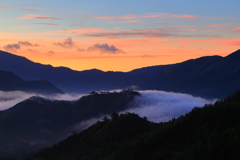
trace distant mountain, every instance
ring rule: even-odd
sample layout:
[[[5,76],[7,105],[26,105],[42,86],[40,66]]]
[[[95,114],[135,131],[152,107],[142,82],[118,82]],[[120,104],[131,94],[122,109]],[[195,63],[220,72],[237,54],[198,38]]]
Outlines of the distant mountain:
[[[225,57],[215,56],[203,57],[192,60],[190,60],[180,63],[163,73],[146,82],[141,86],[145,89],[157,89],[167,91],[179,92],[192,94],[192,95],[205,97],[212,98],[221,98],[225,97],[229,94],[236,91],[236,90],[240,89],[240,50],[239,50]]]
[[[53,67],[50,65],[45,65],[38,63],[33,62],[23,57],[15,55],[2,51],[0,51],[0,70],[10,71],[21,77],[22,79],[27,80],[33,80],[46,79],[65,92],[69,92],[88,93],[94,90],[119,89],[124,89],[130,86],[138,84],[143,81],[150,79],[159,74],[170,68],[175,65],[164,65],[148,67],[131,71],[126,73],[122,72],[104,72],[96,69],[81,71],[75,71],[65,67]]]
[[[223,100],[218,101],[213,105],[206,105],[202,108],[197,107],[185,115],[165,123],[161,123],[155,124],[148,121],[144,118],[140,118],[138,115],[131,113],[119,114],[112,114],[111,119],[104,119],[96,123],[87,129],[79,133],[74,134],[50,148],[48,148],[36,154],[27,160],[35,160],[39,159],[46,160],[64,159],[71,160],[115,160],[119,159],[123,160],[152,160],[156,159],[165,160],[178,160],[182,159],[201,160],[216,160],[223,159],[240,160],[240,105],[240,91],[239,91]]]
[[[212,56],[202,57],[185,61],[177,64],[154,66],[137,69],[129,72],[104,72],[96,69],[83,71],[76,71],[63,67],[53,67],[49,65],[44,65],[30,61],[26,58],[10,54],[6,52],[0,51],[0,69],[7,71],[11,71],[25,80],[46,79],[48,80],[61,89],[66,92],[88,93],[94,90],[101,90],[124,89],[128,88],[139,89],[153,89],[176,92],[186,93],[207,98],[222,98],[235,91],[240,89],[240,50],[239,50],[225,57],[217,56]],[[14,64],[14,66],[8,64]],[[26,68],[30,68],[27,71]]]
[[[0,70],[0,90],[3,91],[21,91],[37,93],[44,94],[62,94],[63,92],[52,84],[46,80],[36,81],[25,81],[11,72],[5,71]]]
[[[127,90],[111,93],[106,92],[100,93],[92,92],[92,95],[85,96],[74,102],[68,101],[55,101],[46,99],[39,97],[32,97],[24,101],[19,103],[11,108],[0,112],[0,157],[7,157],[19,159],[22,159],[31,153],[40,149],[51,145],[66,137],[74,132],[84,129],[83,127],[90,123],[91,118],[109,114],[127,109],[129,103],[133,100],[135,96],[141,96],[138,92]],[[80,122],[83,122],[82,126]],[[85,122],[85,120],[90,120]]]

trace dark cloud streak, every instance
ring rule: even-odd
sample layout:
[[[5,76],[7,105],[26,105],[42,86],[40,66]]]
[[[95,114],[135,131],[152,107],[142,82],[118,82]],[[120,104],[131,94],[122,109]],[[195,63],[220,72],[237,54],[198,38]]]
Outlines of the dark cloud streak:
[[[122,53],[124,54],[125,52],[118,48],[117,49],[114,45],[102,44],[97,44],[99,43],[95,44],[91,47],[88,48],[87,51],[100,51],[102,53],[106,53],[113,54]]]

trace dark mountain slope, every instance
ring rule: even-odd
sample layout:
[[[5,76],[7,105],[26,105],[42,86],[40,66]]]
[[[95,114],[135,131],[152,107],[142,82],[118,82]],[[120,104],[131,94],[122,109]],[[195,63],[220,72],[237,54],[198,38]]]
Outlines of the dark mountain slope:
[[[239,91],[224,100],[218,101],[213,105],[206,105],[202,108],[195,108],[184,116],[172,120],[166,123],[153,124],[134,114],[127,113],[119,116],[113,113],[111,120],[105,118],[102,122],[98,122],[87,129],[77,134],[71,136],[50,148],[46,149],[30,158],[30,160],[35,160],[39,159],[44,160],[60,159],[75,160],[116,160],[120,159],[133,160],[155,160],[156,159],[167,160],[194,159],[199,160],[214,160],[225,159],[238,160],[240,157],[240,99],[240,91]]]
[[[80,72],[72,70],[68,68],[64,67],[53,67],[50,65],[45,65],[38,63],[33,62],[23,57],[15,55],[2,51],[0,51],[0,68],[1,70],[10,71],[20,76],[22,79],[27,80],[31,80],[46,79],[58,87],[64,90],[69,91],[75,87],[73,86],[76,86],[75,88],[79,89],[75,84],[79,84],[83,81],[89,78],[102,72],[102,71],[94,69]],[[66,89],[69,88],[71,89]]]
[[[0,138],[0,156],[16,158],[22,158],[26,156],[23,154],[31,153],[37,149],[51,145],[54,142],[61,140],[73,132],[84,128],[78,127],[78,123],[91,118],[113,113],[126,109],[135,96],[141,95],[137,92],[126,90],[118,93],[107,93],[105,92],[101,94],[96,93],[91,95],[85,96],[75,102],[61,101],[53,101],[39,97],[32,97],[18,104],[11,108],[4,111],[0,111],[0,131],[1,129]]]
[[[25,81],[11,72],[8,72],[0,70],[0,90],[5,91],[21,91],[37,93],[46,94],[59,94],[64,93],[59,89],[54,86],[54,85],[49,82],[45,80],[37,81]]]
[[[196,96],[200,96],[210,98],[222,98],[235,91],[240,88],[240,62],[239,64],[240,58],[240,49],[226,57],[213,56],[209,57],[203,57],[196,59],[183,62],[177,65],[160,75],[147,82],[143,86],[143,88],[148,89],[157,89],[161,90],[188,93]]]
[[[94,90],[113,89],[117,89],[121,88],[124,89],[131,85],[135,85],[136,81],[142,80],[140,79],[146,80],[151,78],[172,67],[174,65],[168,65],[156,66],[148,67],[131,71],[126,73],[122,72],[104,72],[96,69],[81,71],[75,71],[65,67],[53,67],[50,65],[43,65],[39,63],[35,63],[23,57],[14,55],[0,50],[0,69],[6,71],[10,71],[18,75],[25,80],[32,80],[45,79],[49,81],[61,89],[66,92],[71,92],[88,93]]]

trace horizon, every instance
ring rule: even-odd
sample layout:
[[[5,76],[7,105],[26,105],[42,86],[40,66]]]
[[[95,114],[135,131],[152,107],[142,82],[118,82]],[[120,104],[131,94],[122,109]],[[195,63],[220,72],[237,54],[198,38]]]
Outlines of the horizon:
[[[135,0],[131,1],[112,2],[108,0],[103,3],[93,0],[85,2],[80,2],[76,0],[71,0],[67,2],[61,1],[57,3],[51,2],[45,0],[41,1],[30,0],[18,1],[14,0],[10,2],[5,0],[0,0],[0,14],[5,16],[1,18],[2,25],[0,27],[0,50],[24,57],[34,62],[52,65],[53,67],[62,66],[79,71],[97,69],[104,71],[115,71],[126,72],[140,68],[159,65],[176,64],[191,59],[195,59],[200,57],[218,55],[224,57],[239,49],[240,41],[240,13],[238,7],[240,4],[240,0],[233,0],[230,2],[214,0],[210,2],[209,1],[193,2],[189,0],[175,1],[152,0],[140,2]]]
[[[143,68],[158,66],[161,66],[162,64],[158,65],[146,66],[144,66],[140,68],[135,68],[131,70],[127,71],[121,71],[115,70],[117,71],[111,70],[107,70],[107,71],[96,68],[92,68],[83,70],[75,70],[69,67],[65,66],[54,66],[50,64],[45,64],[38,62],[31,61],[34,63],[39,63],[43,65],[49,65],[53,67],[63,67],[68,68],[75,71],[81,71],[79,72],[83,71],[94,70],[99,70],[105,72],[125,72],[123,73],[131,72],[131,71]],[[218,56],[225,57],[235,52],[240,50],[239,48],[238,50],[236,50],[230,53],[225,56],[217,55],[208,55],[211,56]],[[188,59],[186,60],[181,62],[169,64],[163,64],[165,65],[172,65],[184,62],[192,59]],[[15,56],[19,56],[28,59],[26,60],[32,61],[26,57],[19,55],[17,55]],[[12,53],[8,52],[7,53],[14,55],[16,55]],[[195,59],[202,58],[200,57],[196,57],[198,58],[193,58]],[[7,52],[5,51],[4,51],[0,49],[0,51]],[[201,57],[205,57],[207,56],[203,56]]]

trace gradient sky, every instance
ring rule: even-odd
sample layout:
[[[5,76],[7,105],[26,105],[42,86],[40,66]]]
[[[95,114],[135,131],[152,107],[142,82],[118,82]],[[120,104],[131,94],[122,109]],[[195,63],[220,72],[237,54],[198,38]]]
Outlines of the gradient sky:
[[[0,49],[14,54],[23,56],[35,62],[57,66],[65,66],[77,70],[83,70],[95,68],[105,71],[129,71],[133,69],[147,66],[176,63],[203,56],[218,55],[225,56],[240,48],[240,12],[239,8],[240,4],[240,0],[204,0],[200,1],[186,0],[123,0],[119,1],[107,0],[71,0],[65,1],[61,0],[57,1],[49,0],[0,0]]]

